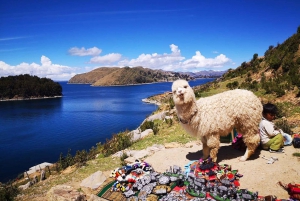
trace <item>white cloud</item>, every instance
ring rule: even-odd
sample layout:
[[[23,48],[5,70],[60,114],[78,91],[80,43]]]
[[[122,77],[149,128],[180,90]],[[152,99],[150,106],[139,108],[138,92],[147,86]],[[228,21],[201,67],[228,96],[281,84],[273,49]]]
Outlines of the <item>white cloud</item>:
[[[92,58],[91,58],[89,63],[94,63],[109,64],[114,63],[120,60],[122,56],[121,54],[115,53],[110,53],[112,54],[108,54],[103,56],[96,56]]]
[[[175,71],[199,70],[199,68],[218,68],[222,67],[232,61],[223,54],[218,55],[214,58],[206,58],[199,52],[201,51],[196,51],[195,55],[190,59],[186,59],[181,54],[180,49],[175,44],[170,44],[171,53],[166,53],[160,54],[156,53],[150,54],[141,54],[138,58],[129,60],[123,60],[117,63],[120,66],[141,66],[150,68],[155,69],[159,69]]]
[[[183,62],[182,67],[182,68],[186,69],[193,68],[212,68],[221,67],[225,64],[231,61],[229,60],[231,59],[227,58],[224,54],[221,54],[214,58],[206,58],[199,52],[201,51],[196,51],[196,55],[195,55],[190,59],[187,60]]]
[[[76,47],[73,47],[68,50],[68,51],[70,55],[77,56],[94,56],[99,55],[102,51],[102,50],[97,48],[97,47],[90,48],[88,49],[83,48],[85,47],[80,48],[80,49]]]
[[[181,57],[180,51],[176,45],[172,44],[170,45],[171,53],[169,54],[166,53],[162,54],[155,53],[151,54],[141,54],[138,58],[129,60],[124,60],[117,63],[121,66],[141,66],[156,69],[172,70],[174,66],[175,67],[179,67],[180,61],[184,60],[186,58],[182,56]]]
[[[46,77],[55,80],[68,80],[76,74],[86,72],[91,70],[93,70],[88,68],[84,69],[74,67],[70,67],[57,64],[52,64],[51,60],[47,57],[43,55],[41,58],[41,64],[33,63],[29,64],[24,62],[18,65],[14,66],[9,65],[2,61],[0,61],[0,76],[18,75],[22,74],[26,74],[35,75],[39,77]]]

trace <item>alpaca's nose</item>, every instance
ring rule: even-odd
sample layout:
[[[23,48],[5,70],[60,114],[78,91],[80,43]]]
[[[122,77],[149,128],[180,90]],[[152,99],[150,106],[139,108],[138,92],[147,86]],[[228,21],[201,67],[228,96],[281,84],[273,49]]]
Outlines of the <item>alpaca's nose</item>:
[[[177,92],[178,94],[182,94],[183,92],[183,88],[178,88]]]

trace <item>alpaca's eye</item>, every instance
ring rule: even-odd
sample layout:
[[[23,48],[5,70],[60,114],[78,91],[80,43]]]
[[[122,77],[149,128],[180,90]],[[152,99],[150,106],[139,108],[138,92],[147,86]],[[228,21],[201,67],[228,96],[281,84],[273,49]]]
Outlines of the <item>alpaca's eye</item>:
[[[189,86],[185,85],[184,88],[187,88]]]

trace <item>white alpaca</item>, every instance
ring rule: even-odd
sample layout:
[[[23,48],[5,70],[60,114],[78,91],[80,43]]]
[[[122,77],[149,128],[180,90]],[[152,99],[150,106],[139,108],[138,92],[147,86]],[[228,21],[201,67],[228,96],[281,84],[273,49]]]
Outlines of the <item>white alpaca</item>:
[[[196,100],[195,95],[193,90],[185,80],[178,80],[173,83],[172,88],[173,98],[180,123],[187,132],[196,137],[200,137],[203,144],[203,158],[205,159],[210,156],[215,163],[217,159],[217,155],[220,144],[220,136],[226,136],[235,128],[238,132],[243,134],[243,139],[247,147],[245,154],[240,159],[241,161],[245,161],[253,154],[259,143],[260,139],[258,132],[258,126],[262,116],[262,105],[259,99],[250,91],[238,89],[228,91],[208,97]]]

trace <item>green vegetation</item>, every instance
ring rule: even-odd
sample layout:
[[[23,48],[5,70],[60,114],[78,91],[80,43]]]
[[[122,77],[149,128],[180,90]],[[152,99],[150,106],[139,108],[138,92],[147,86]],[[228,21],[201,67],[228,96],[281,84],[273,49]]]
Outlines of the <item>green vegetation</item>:
[[[10,99],[26,99],[44,97],[48,97],[61,96],[62,94],[62,88],[60,84],[56,82],[54,82],[50,79],[46,78],[40,78],[36,76],[31,76],[27,74],[23,75],[3,77],[0,78],[0,98],[1,100]]]
[[[3,184],[0,183],[0,200],[5,201],[12,201],[14,200],[14,196],[15,198],[19,192],[18,188],[17,187],[12,185],[11,183]]]
[[[142,132],[146,130],[147,129],[152,129],[155,135],[156,134],[157,134],[159,130],[158,127],[158,126],[155,122],[151,121],[145,121],[140,127],[140,128]]]

